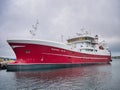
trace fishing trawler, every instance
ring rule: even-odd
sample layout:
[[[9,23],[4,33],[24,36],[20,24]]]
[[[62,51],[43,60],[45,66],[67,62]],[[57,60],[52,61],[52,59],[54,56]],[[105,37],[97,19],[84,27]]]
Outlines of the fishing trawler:
[[[45,40],[33,39],[21,39],[7,40],[7,41],[15,53],[16,57],[16,61],[13,63],[9,63],[7,67],[7,71],[26,70],[45,69],[56,68],[70,67],[82,65],[91,64],[96,64],[109,63],[111,60],[111,55],[110,51],[104,42],[99,42],[98,37],[98,35],[94,36],[94,37],[90,35],[86,34],[82,34],[72,38],[68,39],[66,44],[64,43],[57,42]]]

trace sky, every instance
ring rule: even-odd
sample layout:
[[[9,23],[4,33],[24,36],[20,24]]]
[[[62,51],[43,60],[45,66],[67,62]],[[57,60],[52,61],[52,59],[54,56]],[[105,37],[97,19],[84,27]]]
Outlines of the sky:
[[[11,48],[8,44],[6,40],[13,38],[30,38],[32,37],[29,31],[32,30],[32,27],[36,22],[37,19],[39,21],[39,25],[38,25],[35,38],[37,38],[45,40],[50,40],[54,41],[61,42],[61,35],[63,35],[64,43],[66,39],[75,35],[75,33],[80,33],[82,28],[92,34],[95,35],[97,34],[101,40],[105,40],[108,45],[108,46],[112,53],[112,55],[120,55],[120,27],[120,0],[0,0],[0,56],[7,57],[15,58],[15,55]]]

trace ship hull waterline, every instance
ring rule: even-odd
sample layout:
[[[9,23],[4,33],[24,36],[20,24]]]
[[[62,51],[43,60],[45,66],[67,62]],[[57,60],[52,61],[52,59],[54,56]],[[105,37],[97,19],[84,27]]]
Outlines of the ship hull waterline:
[[[7,67],[7,71],[38,71],[41,70],[39,71],[49,70],[53,70],[65,68],[70,68],[84,66],[94,65],[103,64],[109,64],[111,63],[107,63],[103,62],[104,63],[90,63],[84,64],[86,63],[80,64],[8,64]]]

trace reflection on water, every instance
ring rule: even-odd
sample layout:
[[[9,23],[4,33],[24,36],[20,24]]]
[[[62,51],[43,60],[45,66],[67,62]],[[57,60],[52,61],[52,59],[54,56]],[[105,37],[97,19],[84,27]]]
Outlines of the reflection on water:
[[[0,90],[114,90],[120,90],[120,85],[119,87],[120,81],[120,74],[119,70],[120,66],[120,62],[119,60],[115,60],[110,64],[98,65],[84,66],[72,68],[68,68],[52,70],[44,71],[35,71],[17,72],[7,72],[4,70],[0,71],[0,81],[2,81],[2,83],[0,83]]]

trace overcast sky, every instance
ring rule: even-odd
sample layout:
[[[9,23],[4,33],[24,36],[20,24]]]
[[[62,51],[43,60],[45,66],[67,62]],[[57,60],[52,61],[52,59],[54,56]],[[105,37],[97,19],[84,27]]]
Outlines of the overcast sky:
[[[38,29],[36,32],[36,38],[57,41],[61,42],[61,35],[64,35],[64,41],[69,37],[75,35],[75,33],[80,32],[82,27],[86,30],[94,35],[98,34],[100,38],[101,38],[106,41],[109,47],[112,52],[112,55],[120,55],[120,0],[0,0],[0,56],[10,57],[15,58],[15,55],[10,47],[7,43],[6,40],[12,38],[30,38],[31,36],[29,32],[32,28],[32,25],[35,24],[35,23],[38,18],[39,22]]]

